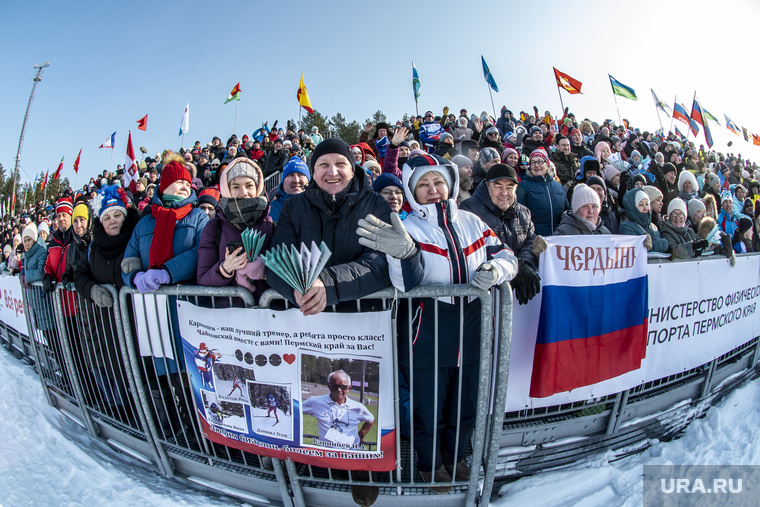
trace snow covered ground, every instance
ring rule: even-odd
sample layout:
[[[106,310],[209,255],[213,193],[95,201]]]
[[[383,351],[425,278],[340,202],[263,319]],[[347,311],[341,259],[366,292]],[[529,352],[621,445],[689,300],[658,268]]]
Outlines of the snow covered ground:
[[[113,450],[101,441],[91,438],[79,427],[46,403],[37,375],[0,347],[0,370],[4,373],[0,388],[0,434],[5,435],[0,453],[0,505],[4,507],[48,505],[171,506],[200,506],[207,507],[237,505],[237,501],[197,487],[185,481],[160,477],[151,467]],[[760,464],[760,381],[754,381],[735,392],[709,411],[706,417],[693,422],[681,439],[665,443],[657,443],[646,452],[612,463],[607,461],[612,455],[601,455],[566,469],[525,478],[501,488],[501,497],[494,500],[493,505],[541,505],[636,506],[642,503],[642,466],[646,464]]]

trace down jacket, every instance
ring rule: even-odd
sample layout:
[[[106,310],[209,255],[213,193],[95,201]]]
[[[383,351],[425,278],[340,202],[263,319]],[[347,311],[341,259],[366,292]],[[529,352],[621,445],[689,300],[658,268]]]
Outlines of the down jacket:
[[[356,232],[358,221],[370,213],[386,223],[390,223],[390,207],[380,194],[373,192],[368,174],[355,163],[354,174],[345,194],[334,204],[328,203],[326,194],[313,179],[305,191],[288,199],[283,206],[272,239],[272,248],[282,245],[295,245],[298,249],[303,242],[309,247],[313,241],[318,245],[323,241],[332,254],[320,277],[325,286],[328,306],[345,301],[353,301],[390,286],[387,263],[385,255],[359,244]],[[267,284],[294,304],[294,290],[283,279],[267,268],[266,273]]]
[[[644,235],[649,234],[652,239],[652,251],[664,253],[668,251],[668,241],[662,238],[656,227],[651,222],[651,212],[646,214],[639,211],[636,205],[635,200],[637,192],[633,191],[628,191],[622,199],[628,220],[621,222],[619,229],[619,234],[624,235]]]
[[[556,181],[547,174],[543,176],[535,176],[529,173],[519,184],[517,190],[517,201],[529,208],[535,229],[536,234],[544,236],[551,236],[555,228],[559,225],[563,212],[571,209],[562,185]]]

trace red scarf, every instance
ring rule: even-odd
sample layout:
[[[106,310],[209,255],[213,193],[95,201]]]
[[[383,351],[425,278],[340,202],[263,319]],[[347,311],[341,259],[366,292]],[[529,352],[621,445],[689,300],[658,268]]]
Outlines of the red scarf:
[[[193,208],[191,203],[175,209],[167,208],[153,204],[152,208],[152,215],[156,220],[154,231],[149,253],[149,269],[160,268],[173,257],[173,239],[176,222],[187,216]]]

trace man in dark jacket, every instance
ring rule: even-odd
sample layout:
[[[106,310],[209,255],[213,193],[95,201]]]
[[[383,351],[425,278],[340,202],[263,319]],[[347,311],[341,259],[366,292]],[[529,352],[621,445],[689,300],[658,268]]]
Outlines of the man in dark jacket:
[[[326,306],[355,300],[390,286],[388,267],[385,255],[359,244],[356,232],[358,221],[370,214],[390,224],[390,207],[380,194],[375,193],[364,170],[353,162],[349,145],[336,137],[320,142],[312,156],[312,181],[304,192],[289,198],[282,208],[272,242],[272,247],[307,244],[325,242],[332,255],[313,286],[302,296],[271,270],[267,269],[267,283],[284,297],[299,306],[304,315],[314,315],[324,310]]]
[[[462,202],[460,209],[472,212],[482,220],[495,232],[499,239],[513,251],[518,259],[518,273],[511,282],[518,302],[525,304],[540,291],[540,278],[535,271],[538,267],[538,260],[532,250],[535,233],[529,209],[516,201],[517,177],[515,169],[505,164],[496,164],[489,169],[483,184],[479,186],[472,197]]]
[[[263,172],[264,177],[266,177],[282,170],[290,157],[289,150],[283,148],[283,143],[281,139],[277,138],[274,142],[273,150],[266,156]]]

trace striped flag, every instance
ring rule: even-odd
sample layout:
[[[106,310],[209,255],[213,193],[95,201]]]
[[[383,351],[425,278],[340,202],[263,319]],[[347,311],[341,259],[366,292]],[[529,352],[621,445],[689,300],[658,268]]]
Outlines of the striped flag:
[[[557,236],[546,238],[549,247],[541,254],[539,265],[542,282],[541,303],[530,390],[530,397],[544,397],[597,383],[639,369],[646,354],[648,323],[648,297],[647,254],[643,236]]]
[[[490,87],[492,89],[498,93],[499,91],[498,87],[483,56],[481,54],[482,65],[483,69],[484,77],[487,83]]]
[[[700,123],[703,126],[706,143],[708,144],[708,148],[714,144],[712,136],[702,108],[695,93],[692,109],[691,118],[693,120]]]
[[[421,86],[419,77],[418,72],[414,63],[412,61],[413,73],[413,91],[416,104],[420,95],[420,88]]]
[[[241,90],[240,87],[240,83],[238,82],[234,87],[227,98],[224,103],[226,104],[227,103],[234,100],[239,101],[240,99]]]
[[[739,127],[724,113],[724,117],[726,122],[726,127],[731,131],[738,136],[742,135],[741,134]]]
[[[632,100],[637,100],[636,94],[633,88],[623,84],[615,79],[610,75],[608,74],[613,92],[613,94]]]
[[[749,138],[747,129],[743,127],[741,128],[745,141],[749,142]]]
[[[139,176],[138,171],[137,162],[134,153],[131,137],[131,130],[129,133],[124,167],[123,184],[125,189],[129,188],[132,192],[136,192],[136,184]]]
[[[688,113],[685,107],[681,104],[674,100],[673,113],[673,119],[680,121],[685,124],[689,125],[690,122]]]
[[[113,149],[115,144],[115,140],[116,132],[114,132],[107,140],[107,141],[100,145],[99,148],[109,148]]]
[[[704,108],[702,108],[702,111],[704,115],[705,120],[713,121],[719,125],[720,126],[719,120],[717,118]]]
[[[179,135],[177,136],[181,136],[185,133],[189,131],[189,103],[187,103],[186,108],[183,115],[180,128],[179,131]],[[130,133],[130,137],[131,139],[131,135]]]

